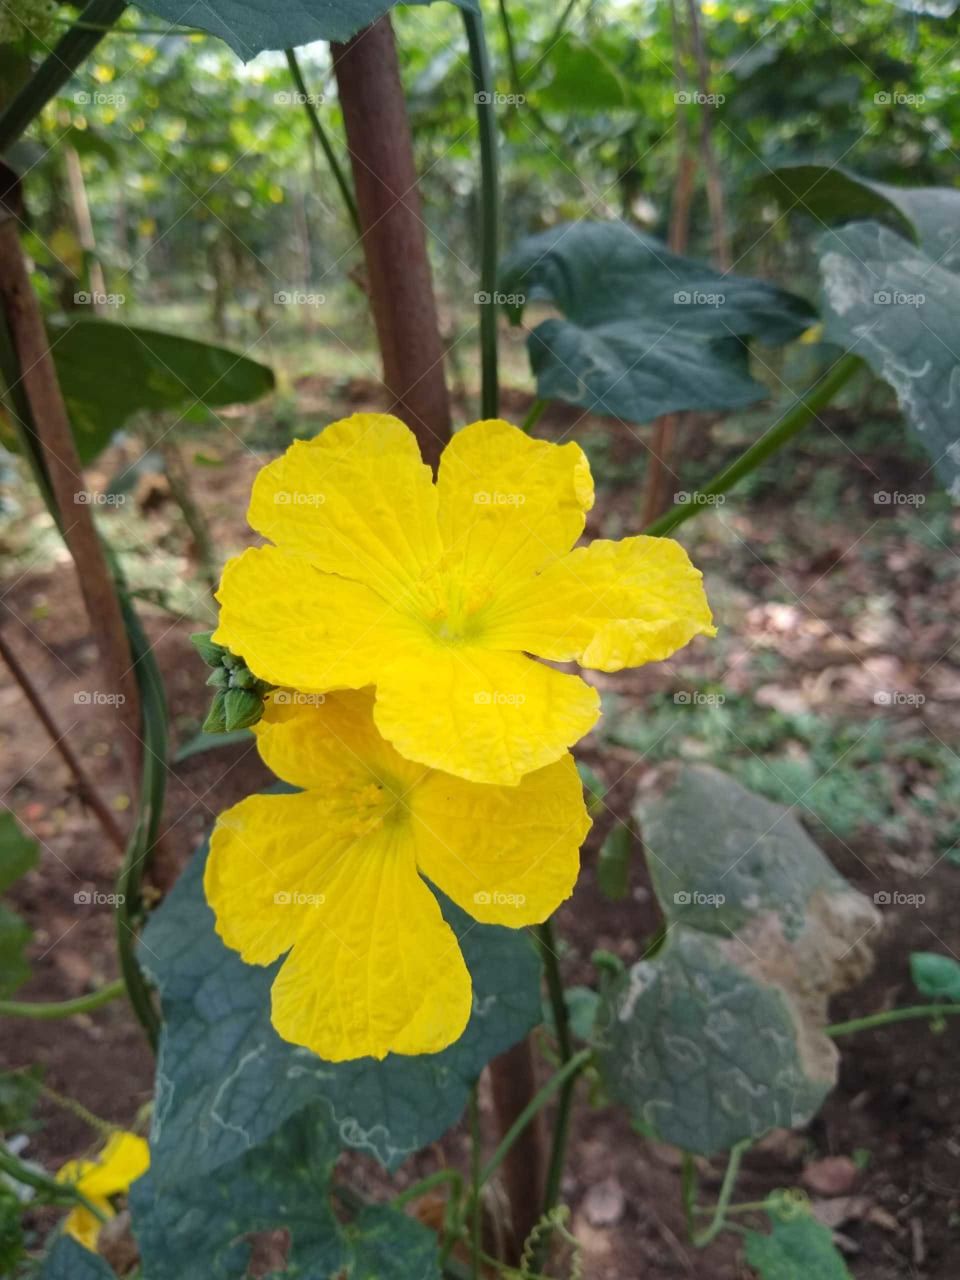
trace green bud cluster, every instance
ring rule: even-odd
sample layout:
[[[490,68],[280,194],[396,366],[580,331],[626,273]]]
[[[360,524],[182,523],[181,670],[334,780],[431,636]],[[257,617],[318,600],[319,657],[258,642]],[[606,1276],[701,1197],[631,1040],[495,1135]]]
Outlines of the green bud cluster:
[[[255,677],[242,659],[211,640],[212,632],[194,634],[190,639],[202,659],[212,670],[206,683],[216,690],[202,730],[208,733],[230,732],[251,726],[262,717],[264,696],[274,686]]]

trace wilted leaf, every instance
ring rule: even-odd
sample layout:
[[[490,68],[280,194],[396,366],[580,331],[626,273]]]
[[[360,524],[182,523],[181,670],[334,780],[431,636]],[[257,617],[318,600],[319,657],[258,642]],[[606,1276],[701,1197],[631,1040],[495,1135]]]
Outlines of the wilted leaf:
[[[509,308],[515,321],[530,301],[551,300],[564,317],[544,320],[528,336],[528,350],[540,398],[555,398],[631,422],[642,423],[674,410],[739,408],[763,398],[768,391],[751,377],[745,338],[754,335],[769,343],[785,342],[809,327],[815,314],[805,301],[763,281],[730,274],[722,275],[706,265],[670,252],[663,243],[621,222],[581,222],[564,224],[522,240],[505,259],[501,275],[501,290],[519,300]]]
[[[955,354],[960,342],[960,278],[935,263],[922,249],[877,223],[854,223],[820,238],[820,266],[823,284],[826,337],[862,356],[878,376],[893,386],[902,410],[928,452],[941,479],[955,500],[960,499],[960,431],[957,409],[960,386],[960,365]]]
[[[370,1058],[335,1065],[280,1039],[271,1026],[269,989],[278,966],[250,967],[219,941],[201,888],[205,851],[193,857],[171,894],[152,918],[143,936],[142,961],[161,991],[164,1019],[157,1073],[157,1092],[151,1143],[155,1172],[164,1179],[182,1168],[207,1173],[264,1141],[295,1113],[317,1103],[343,1145],[364,1149],[392,1169],[417,1149],[441,1136],[460,1117],[471,1087],[487,1061],[522,1038],[540,1020],[539,961],[526,933],[476,924],[450,903],[441,901],[446,918],[458,935],[474,986],[473,1014],[463,1037],[442,1053],[416,1057],[389,1055],[382,1063]]]
[[[609,1091],[652,1136],[688,1150],[711,1154],[777,1127],[793,1127],[808,1121],[835,1082],[837,1050],[823,1033],[829,996],[862,977],[870,959],[863,940],[879,919],[871,904],[847,886],[788,812],[749,792],[716,769],[686,767],[677,772],[666,795],[640,814],[655,889],[669,924],[658,952],[636,963],[603,992],[596,1034],[599,1067]]]

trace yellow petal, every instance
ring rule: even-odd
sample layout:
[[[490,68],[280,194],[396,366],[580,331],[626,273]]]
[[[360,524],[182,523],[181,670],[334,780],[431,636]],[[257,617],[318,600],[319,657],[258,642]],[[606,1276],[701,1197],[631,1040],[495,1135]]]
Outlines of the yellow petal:
[[[581,783],[572,757],[568,754],[555,763],[526,775],[516,787],[478,785],[435,771],[410,796],[418,864],[426,876],[473,917],[482,922],[518,927],[543,921],[571,894],[579,871],[579,849],[590,825],[583,799]]]
[[[374,713],[378,729],[404,757],[476,782],[513,785],[526,774],[560,758],[569,747],[591,729],[600,714],[598,693],[576,676],[564,674],[519,654],[491,652],[477,647],[437,645],[396,661],[380,676]]]
[[[276,690],[265,702],[263,719],[254,727],[260,754],[267,766],[279,777],[295,786],[325,790],[331,798],[334,792],[374,785],[383,787],[399,799],[424,774],[424,768],[402,758],[378,732],[373,721],[373,694],[371,690],[334,692],[325,694],[305,694],[291,690]]]
[[[531,583],[519,584],[499,598],[484,639],[496,648],[525,650],[555,661],[577,660],[587,667],[611,671],[667,658],[697,635],[716,635],[700,572],[693,567],[684,548],[672,539],[637,536],[615,542],[600,540],[576,550],[545,568]]]
[[[306,928],[325,928],[325,893],[341,862],[349,857],[360,832],[364,829],[361,812],[354,804],[356,793],[349,789],[331,794],[308,792],[292,795],[253,795],[221,814],[213,831],[204,879],[205,896],[216,917],[216,930],[226,945],[238,951],[247,963],[268,964],[290,948]]]
[[[526,577],[570,549],[584,529],[585,514],[593,504],[593,488],[588,461],[579,446],[572,442],[561,446],[533,438],[502,420],[485,420],[463,428],[444,450],[439,469],[439,524],[445,550],[444,563],[468,584],[468,591],[479,592],[483,584]]]
[[[76,1185],[89,1198],[95,1200],[125,1192],[129,1186],[146,1172],[150,1163],[149,1145],[144,1138],[129,1132],[117,1132],[112,1134],[96,1161],[84,1171]]]
[[[219,625],[213,639],[244,659],[253,674],[270,683],[306,690],[324,690],[337,687],[358,688],[373,682],[383,662],[384,653],[400,652],[423,633],[416,623],[398,613],[364,584],[322,573],[303,557],[272,547],[249,549],[227,564],[217,596],[221,606]]]
[[[86,1207],[80,1205],[71,1210],[64,1222],[63,1227],[64,1232],[90,1251],[96,1252],[99,1235],[103,1225]],[[88,1197],[95,1206],[108,1219],[114,1217],[115,1213],[108,1200]]]
[[[368,1056],[383,1058],[387,1053],[418,1054],[438,1052],[460,1037],[471,1010],[471,983],[454,933],[443,920],[437,900],[417,874],[412,839],[400,824],[385,824],[361,840],[328,888],[322,923],[304,930],[280,971],[272,988],[272,1021],[282,1038],[307,1047],[329,1062]]]
[[[413,593],[425,570],[436,563],[441,553],[436,517],[437,496],[430,468],[423,463],[414,434],[401,422],[390,415],[362,413],[329,425],[313,441],[297,441],[278,459],[260,471],[255,482],[248,515],[252,527],[283,548],[306,555],[320,569],[366,583],[390,600]]]

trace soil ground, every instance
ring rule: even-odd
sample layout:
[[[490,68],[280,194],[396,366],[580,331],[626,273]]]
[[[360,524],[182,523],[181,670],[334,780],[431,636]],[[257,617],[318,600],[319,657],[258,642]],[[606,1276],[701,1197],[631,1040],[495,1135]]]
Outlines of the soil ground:
[[[648,880],[637,858],[627,898],[611,904],[598,889],[595,859],[614,822],[628,820],[637,787],[672,755],[714,760],[794,807],[843,875],[869,896],[888,893],[871,977],[832,1006],[836,1021],[914,1001],[907,959],[912,950],[960,953],[957,926],[960,763],[954,753],[960,709],[955,623],[960,597],[959,561],[951,545],[957,518],[938,500],[925,459],[909,451],[896,421],[881,411],[865,426],[839,411],[721,510],[703,512],[679,534],[704,572],[722,633],[716,642],[698,641],[671,662],[595,681],[612,700],[614,729],[582,752],[609,787],[586,848],[577,892],[556,919],[570,980],[594,981],[591,954],[605,948],[629,963],[641,955],[658,922]],[[956,1068],[960,1022],[937,1032],[918,1021],[844,1038],[838,1087],[806,1131],[773,1134],[747,1156],[736,1197],[746,1201],[814,1179],[825,1156],[850,1157],[856,1173],[840,1194],[810,1193],[859,1280],[953,1280],[960,1275],[960,1091]],[[6,672],[0,672],[3,801],[42,845],[40,865],[16,885],[10,900],[33,927],[32,976],[19,998],[64,1000],[116,976],[111,910],[75,899],[79,891],[111,892],[117,855],[75,796],[69,774]],[[731,1280],[749,1277],[738,1236],[729,1233],[701,1252],[686,1244],[677,1153],[640,1138],[619,1109],[590,1107],[580,1096],[564,1187],[588,1280]],[[122,747],[108,707],[76,695],[97,690],[97,665],[70,570],[24,485],[2,527],[4,631],[121,822],[130,800]],[[167,683],[175,749],[197,734],[209,693],[187,637],[212,616],[189,537],[162,484],[142,476],[128,502],[102,516],[104,529],[121,548],[132,580],[173,610],[144,607],[146,625]],[[0,1066],[44,1065],[46,1083],[112,1121],[129,1126],[151,1095],[151,1059],[122,1001],[65,1022],[5,1022]],[[198,846],[219,811],[267,781],[250,745],[191,756],[170,769],[166,815],[166,845],[181,862]],[[194,472],[197,497],[224,557],[249,542],[242,514],[259,463],[284,444],[267,424],[239,416]],[[576,428],[601,483],[590,535],[636,532],[644,448],[611,424],[585,418]],[[742,447],[756,423],[745,418],[719,432],[690,421],[681,436],[685,490]],[[91,1131],[71,1113],[45,1100],[27,1153],[52,1168],[87,1149]],[[315,378],[296,387],[303,411],[328,418],[372,404],[370,386],[339,386],[337,402]],[[457,1131],[400,1173],[401,1185],[441,1158],[463,1162],[464,1136]],[[133,440],[104,456],[90,485],[105,484],[140,453]],[[725,702],[706,711],[674,701],[676,692],[722,689]],[[370,1162],[348,1156],[343,1164],[362,1185],[386,1188]],[[717,1193],[721,1163],[700,1161],[701,1197]],[[558,413],[542,420],[541,433],[560,439],[577,416]],[[876,493],[921,493],[925,503],[884,503]],[[519,421],[528,400],[508,396],[504,414]],[[897,905],[895,894],[923,895],[922,905]]]

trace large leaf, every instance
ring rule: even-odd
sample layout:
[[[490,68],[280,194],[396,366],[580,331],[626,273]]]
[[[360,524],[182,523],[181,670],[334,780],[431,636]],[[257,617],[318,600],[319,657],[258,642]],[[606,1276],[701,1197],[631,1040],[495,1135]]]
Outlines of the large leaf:
[[[677,771],[666,795],[637,815],[647,846],[656,893],[667,920],[666,940],[652,957],[640,960],[605,990],[597,1023],[598,1063],[610,1094],[629,1107],[638,1124],[656,1137],[690,1151],[713,1154],[774,1128],[805,1124],[835,1082],[837,1051],[823,1032],[828,995],[861,978],[869,957],[863,942],[878,920],[874,907],[847,886],[787,810],[749,792],[716,769],[687,767]]]
[[[833,1244],[831,1231],[804,1212],[789,1219],[771,1215],[773,1231],[769,1234],[761,1234],[752,1230],[745,1233],[745,1253],[747,1262],[762,1280],[851,1280],[850,1273],[841,1255]]]
[[[960,214],[960,190],[940,187],[906,188],[869,180],[843,168],[811,164],[781,166],[758,182],[760,192],[775,196],[786,210],[806,212],[827,226],[858,220],[877,220],[888,224],[896,231],[916,241],[940,266],[953,271],[960,270],[960,243],[956,231]]]
[[[624,107],[626,103],[626,87],[616,69],[606,60],[598,49],[567,33],[544,53],[543,66],[551,72],[550,82],[536,94],[537,104],[548,109],[572,114],[588,111],[606,111]]]
[[[956,353],[960,347],[960,279],[939,265],[923,250],[877,222],[855,223],[820,237],[820,266],[824,295],[825,336],[862,356],[876,373],[894,388],[903,413],[928,451],[940,479],[955,500],[960,499],[960,366]]]
[[[193,26],[218,36],[227,42],[242,59],[249,60],[265,49],[278,49],[297,46],[319,40],[345,41],[394,7],[394,0],[284,0],[283,4],[275,0],[143,0],[142,11],[154,13],[172,23]],[[476,9],[476,0],[455,0],[461,7]],[[429,3],[431,0],[410,0],[414,3]]]
[[[40,1273],[41,1280],[116,1280],[115,1272],[103,1258],[85,1248],[69,1236],[61,1235],[55,1239],[54,1244],[45,1258]]]
[[[544,319],[528,337],[528,350],[540,397],[558,399],[638,424],[675,410],[739,408],[765,397],[767,390],[750,376],[746,336],[757,336],[770,343],[787,342],[810,325],[814,314],[806,302],[764,281],[714,271],[706,265],[672,253],[658,240],[620,222],[581,222],[564,224],[522,240],[506,258],[500,284],[511,303],[512,318],[518,321],[525,305],[534,300],[551,300],[564,317]]]
[[[257,400],[275,386],[271,368],[226,348],[174,335],[108,321],[76,320],[63,331],[52,334],[52,352],[74,430],[82,462],[89,462],[106,446],[114,432],[138,411],[187,410],[197,404],[214,407]]]
[[[522,932],[476,924],[449,902],[442,902],[445,917],[458,935],[474,986],[473,1014],[462,1038],[440,1054],[332,1064],[278,1038],[269,1020],[269,991],[276,969],[247,966],[218,939],[201,887],[205,852],[196,855],[143,934],[142,961],[161,990],[164,1018],[159,1054],[152,1145],[154,1168],[162,1178],[182,1168],[207,1173],[264,1141],[289,1118],[313,1103],[320,1105],[342,1144],[369,1152],[391,1169],[458,1121],[473,1083],[488,1060],[521,1039],[540,1020],[539,961],[528,937]]]

